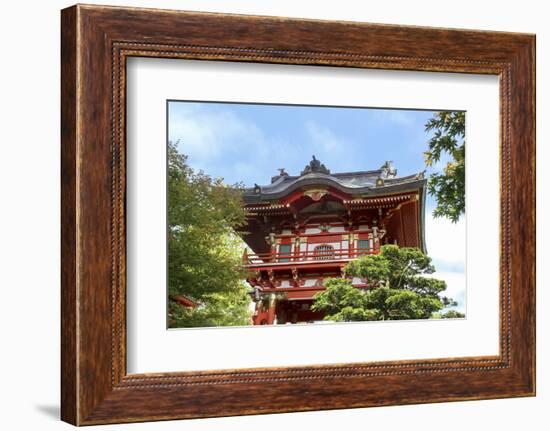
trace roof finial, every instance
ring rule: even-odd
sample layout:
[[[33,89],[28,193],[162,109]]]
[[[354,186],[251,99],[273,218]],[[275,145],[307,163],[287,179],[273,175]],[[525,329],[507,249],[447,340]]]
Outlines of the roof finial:
[[[415,177],[417,179],[424,179],[426,171],[426,169],[422,171],[417,173]]]
[[[279,180],[281,180],[284,178],[289,176],[290,175],[286,172],[285,168],[277,168],[277,169],[279,172],[279,174],[271,178],[271,182],[272,184]]]
[[[311,173],[317,173],[330,174],[330,170],[326,168],[327,167],[323,164],[313,155],[311,160],[308,165],[306,165],[304,169],[301,173],[301,175],[303,175]]]
[[[394,178],[397,174],[397,169],[393,166],[393,162],[391,160],[387,160],[381,167],[381,177],[384,178]]]

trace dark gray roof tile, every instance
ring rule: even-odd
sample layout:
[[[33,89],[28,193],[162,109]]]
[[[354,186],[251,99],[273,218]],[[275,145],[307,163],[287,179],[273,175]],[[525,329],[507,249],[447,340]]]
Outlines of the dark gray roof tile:
[[[323,186],[332,187],[345,193],[356,195],[379,195],[391,192],[408,191],[425,187],[424,172],[397,178],[397,171],[390,162],[386,162],[380,169],[367,171],[336,173],[331,174],[329,170],[314,157],[299,176],[291,176],[282,170],[282,175],[272,178],[272,183],[267,185],[259,186],[259,192],[257,187],[245,189],[243,197],[246,203],[255,203],[279,199],[298,189],[308,186]],[[379,179],[383,180],[383,185],[376,185]]]

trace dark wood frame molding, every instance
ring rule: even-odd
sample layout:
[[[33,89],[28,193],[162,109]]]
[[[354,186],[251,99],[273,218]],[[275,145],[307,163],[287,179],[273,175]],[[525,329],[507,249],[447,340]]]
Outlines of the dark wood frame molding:
[[[62,53],[61,133],[62,241],[62,344],[61,419],[77,425],[360,407],[535,395],[535,35],[399,26],[127,8],[77,5],[62,11],[61,41]],[[130,375],[126,374],[125,339],[125,63],[129,56],[311,65],[325,65],[361,68],[494,74],[500,77],[501,135],[501,202],[500,355],[493,357],[469,357],[411,361]]]

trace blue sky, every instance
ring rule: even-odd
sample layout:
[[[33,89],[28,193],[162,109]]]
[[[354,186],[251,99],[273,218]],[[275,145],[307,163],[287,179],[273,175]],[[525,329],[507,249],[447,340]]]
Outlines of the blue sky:
[[[168,139],[178,143],[180,152],[187,155],[190,166],[201,170],[214,177],[222,177],[227,184],[242,182],[247,186],[268,184],[279,168],[285,168],[290,175],[297,175],[311,159],[313,154],[333,172],[342,172],[377,169],[387,160],[391,160],[401,176],[426,170],[423,153],[427,148],[428,135],[425,131],[425,123],[434,115],[433,111],[301,106],[215,103],[173,101],[168,104]],[[465,250],[465,232],[464,219],[455,224],[443,219],[433,219],[431,213],[435,205],[434,199],[428,195],[426,205],[426,239],[428,251],[438,270],[437,275],[447,281],[449,294],[459,301],[459,309],[464,310],[465,292],[464,268]],[[443,160],[435,166],[427,170],[427,174],[441,170],[447,160]]]
[[[402,176],[425,169],[422,151],[426,146],[426,134],[423,126],[434,113],[429,111],[412,111],[351,108],[316,107],[304,106],[171,102],[169,109],[170,141],[180,141],[179,149],[189,156],[189,164],[197,169],[202,169],[211,175],[223,177],[227,183],[242,181],[248,186],[269,183],[271,176],[277,173],[276,168],[285,167],[290,174],[298,174],[311,159],[312,153],[334,172],[339,172],[376,169],[387,160],[392,160]]]

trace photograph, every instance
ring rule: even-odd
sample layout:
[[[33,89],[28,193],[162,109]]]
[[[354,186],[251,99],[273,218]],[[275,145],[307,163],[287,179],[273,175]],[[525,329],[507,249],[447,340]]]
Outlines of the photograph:
[[[466,240],[465,163],[466,111],[388,108],[167,100],[167,118],[167,325],[168,329],[216,327],[338,323],[466,318]]]
[[[21,254],[20,265],[7,260],[5,291],[15,305],[3,312],[7,333],[10,406],[4,429],[59,429],[74,426],[121,424],[119,428],[182,429],[330,429],[347,424],[394,430],[476,429],[483,420],[502,431],[525,428],[526,420],[543,423],[549,399],[538,390],[550,382],[541,372],[540,328],[548,328],[536,288],[544,285],[539,248],[550,243],[540,228],[548,192],[537,202],[536,192],[548,171],[535,142],[549,113],[536,89],[546,86],[543,55],[550,32],[540,1],[505,7],[496,2],[462,2],[451,10],[434,1],[424,5],[398,0],[398,4],[278,2],[187,2],[180,4],[120,1],[104,5],[37,2],[33,11],[12,1],[21,19],[6,19],[9,67],[5,67],[9,113],[4,185],[15,201],[6,200],[8,258]],[[40,137],[20,143],[27,130],[40,130]],[[21,291],[33,298],[21,307]]]

